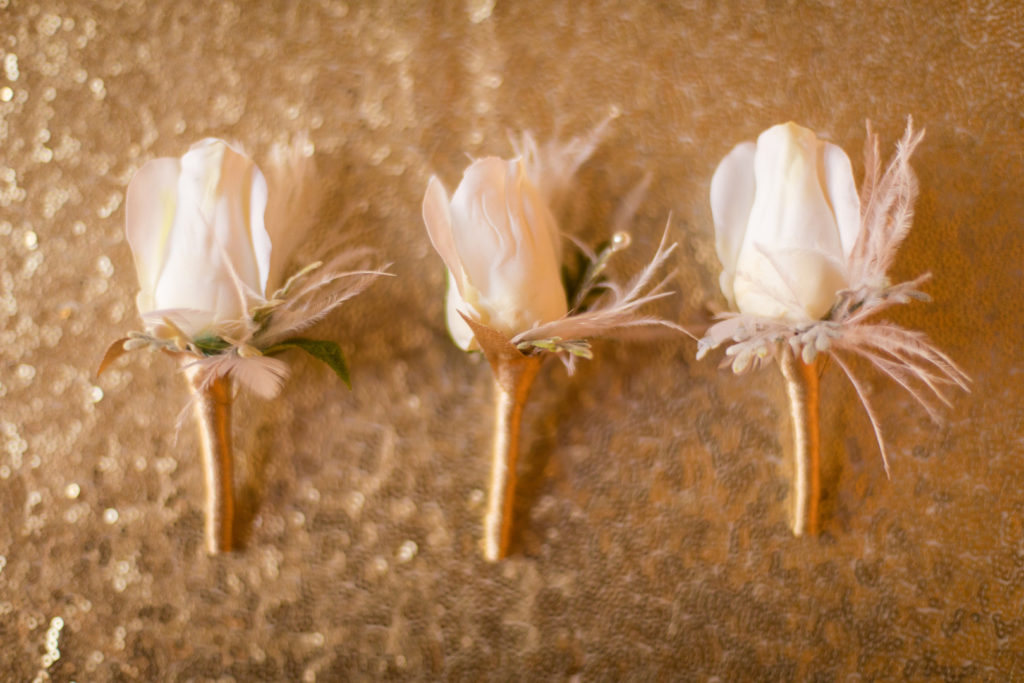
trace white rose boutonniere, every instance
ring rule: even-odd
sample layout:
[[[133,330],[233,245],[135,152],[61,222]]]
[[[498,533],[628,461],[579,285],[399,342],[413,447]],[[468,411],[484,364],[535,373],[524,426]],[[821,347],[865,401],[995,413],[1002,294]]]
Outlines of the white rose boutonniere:
[[[557,355],[571,371],[577,359],[593,357],[588,339],[633,326],[660,325],[686,332],[673,322],[637,313],[640,307],[670,294],[666,289],[668,278],[655,282],[653,276],[675,248],[663,239],[649,265],[625,288],[603,277],[609,257],[629,245],[629,234],[617,231],[608,244],[597,253],[585,249],[585,266],[565,278],[562,239],[556,217],[559,201],[573,191],[571,182],[577,168],[589,157],[601,134],[604,123],[591,134],[565,142],[538,145],[529,133],[523,136],[514,159],[487,157],[472,162],[451,198],[437,177],[430,178],[423,203],[423,218],[432,243],[448,269],[447,325],[454,342],[464,350],[483,350],[495,374],[496,409],[491,476],[484,528],[483,554],[488,561],[496,561],[508,555],[520,421],[530,387],[546,355]]]
[[[832,358],[852,383],[871,420],[887,474],[888,459],[877,416],[843,354],[858,354],[907,389],[934,417],[938,415],[936,402],[950,404],[944,389],[953,386],[968,389],[966,373],[921,334],[871,318],[891,306],[928,297],[916,289],[929,275],[893,285],[885,275],[911,225],[918,184],[908,160],[923,136],[909,125],[893,159],[883,173],[878,162],[878,142],[869,125],[865,180],[858,195],[849,158],[842,149],[792,122],[766,129],[755,142],[740,143],[720,163],[711,182],[710,194],[718,257],[722,265],[721,288],[731,307],[701,340],[697,358],[728,341],[727,362],[737,374],[776,360],[786,378],[794,428],[795,456],[792,530],[797,535],[818,532],[819,471],[818,382],[824,356]]]
[[[189,382],[200,432],[207,487],[207,547],[211,553],[232,549],[233,498],[230,411],[233,396],[232,381],[267,399],[276,396],[289,372],[286,362],[275,356],[291,348],[301,349],[328,364],[348,384],[349,378],[345,360],[336,342],[296,337],[340,304],[363,290],[383,271],[350,268],[366,259],[367,250],[345,251],[326,266],[318,262],[304,268],[269,293],[273,242],[264,219],[271,214],[280,222],[306,210],[307,190],[297,185],[311,181],[310,159],[299,152],[299,143],[279,157],[273,177],[282,181],[270,184],[252,160],[224,141],[209,138],[196,144],[180,158],[160,158],[143,165],[128,186],[126,204],[126,230],[141,287],[136,301],[146,329],[112,343],[99,367],[100,373],[124,352],[143,347],[161,349],[178,359]]]

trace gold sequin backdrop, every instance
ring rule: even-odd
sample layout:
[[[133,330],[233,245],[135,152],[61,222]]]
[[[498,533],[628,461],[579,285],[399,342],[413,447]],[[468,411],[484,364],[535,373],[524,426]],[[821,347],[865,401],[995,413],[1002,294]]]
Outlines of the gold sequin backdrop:
[[[0,667],[2,680],[315,680],[388,679],[596,680],[928,678],[1001,679],[1024,672],[1024,436],[1021,381],[1024,16],[1015,2],[493,2],[0,1]],[[905,306],[891,318],[926,332],[976,379],[936,427],[902,390],[876,377],[869,386],[892,452],[892,479],[887,481],[864,412],[834,366],[824,376],[825,532],[820,538],[792,539],[786,524],[789,436],[782,383],[774,371],[739,379],[693,359],[695,344],[681,336],[596,344],[596,358],[571,378],[554,362],[542,371],[525,416],[525,441],[511,560],[486,566],[477,553],[490,435],[490,370],[449,343],[442,322],[443,271],[422,227],[419,204],[431,172],[453,187],[469,155],[510,154],[508,132],[529,129],[543,137],[582,133],[615,108],[621,113],[580,179],[568,229],[593,241],[603,235],[621,199],[647,173],[652,186],[631,227],[633,245],[614,271],[624,277],[652,252],[670,213],[678,294],[657,310],[675,320],[695,320],[718,295],[707,196],[711,172],[731,146],[778,122],[794,118],[850,150],[859,176],[866,117],[875,121],[888,154],[910,114],[928,133],[914,161],[922,185],[916,224],[894,268],[899,278],[931,270],[933,303]],[[202,550],[201,476],[190,422],[175,440],[175,423],[188,392],[166,357],[133,353],[100,379],[93,373],[106,343],[137,327],[135,273],[123,232],[125,184],[146,160],[180,153],[211,134],[239,141],[263,164],[271,145],[308,130],[325,193],[314,238],[300,245],[295,264],[338,236],[377,248],[399,277],[378,283],[314,331],[340,341],[354,368],[351,393],[321,366],[301,359],[280,400],[241,399],[236,407],[245,552],[209,559]]]

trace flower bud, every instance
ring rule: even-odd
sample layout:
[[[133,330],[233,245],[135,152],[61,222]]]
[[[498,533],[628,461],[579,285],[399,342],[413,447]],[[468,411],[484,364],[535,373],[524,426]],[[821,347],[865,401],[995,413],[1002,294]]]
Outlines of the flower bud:
[[[140,284],[137,305],[148,325],[158,327],[162,317],[171,317],[180,328],[192,338],[215,333],[219,326],[244,318],[250,300],[263,298],[269,271],[271,244],[263,223],[268,191],[264,176],[251,160],[220,140],[206,139],[192,146],[182,158],[160,158],[143,165],[128,186],[126,204],[127,237],[133,253]]]
[[[711,183],[711,207],[715,226],[717,254],[724,268],[719,282],[727,299],[738,312],[799,323],[823,318],[835,303],[837,292],[849,286],[847,263],[861,229],[859,200],[849,159],[840,147],[818,139],[814,133],[791,122],[772,127],[761,134],[756,143],[744,142],[733,149],[717,167]]]
[[[450,200],[441,182],[435,176],[430,179],[423,204],[423,216],[430,239],[450,271],[447,304],[448,327],[456,343],[468,350],[473,340],[472,333],[459,315],[459,311],[511,338],[520,332],[564,316],[567,311],[566,294],[561,280],[559,258],[559,235],[556,221],[527,176],[522,161],[489,157],[473,162],[466,171],[462,181]]]

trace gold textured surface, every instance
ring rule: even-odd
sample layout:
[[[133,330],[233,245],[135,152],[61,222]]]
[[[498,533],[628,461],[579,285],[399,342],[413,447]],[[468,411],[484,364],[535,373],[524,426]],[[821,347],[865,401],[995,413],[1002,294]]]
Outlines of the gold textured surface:
[[[1024,15],[1015,2],[804,3],[786,2],[273,2],[0,0],[0,662],[3,680],[319,680],[386,679],[517,680],[720,680],[1004,679],[1024,672],[1024,418],[1020,348],[1024,213]],[[616,108],[622,115],[583,172],[565,228],[592,239],[603,236],[621,198],[648,172],[653,180],[617,273],[626,274],[651,253],[671,212],[679,294],[658,310],[677,320],[698,319],[707,301],[720,301],[706,191],[716,163],[736,143],[791,118],[847,148],[859,175],[864,118],[873,119],[890,151],[909,113],[928,133],[914,161],[922,184],[916,224],[894,268],[898,277],[931,270],[933,303],[902,307],[892,319],[925,331],[976,379],[938,427],[899,388],[876,377],[869,382],[891,448],[893,477],[887,481],[864,413],[834,366],[823,377],[824,534],[794,540],[787,527],[789,429],[782,380],[772,371],[739,379],[693,359],[696,345],[683,337],[596,345],[597,359],[569,378],[556,362],[544,367],[527,406],[511,559],[490,567],[478,553],[490,431],[490,368],[451,345],[442,322],[443,270],[422,226],[418,208],[430,172],[453,188],[469,155],[510,154],[508,131],[580,134]],[[202,478],[194,430],[174,431],[189,392],[170,360],[155,354],[131,353],[98,380],[93,372],[108,342],[137,327],[134,268],[123,232],[125,185],[142,163],[213,135],[241,141],[262,164],[272,143],[291,139],[308,129],[327,199],[317,210],[321,242],[336,234],[377,248],[399,277],[380,282],[313,331],[340,341],[354,368],[352,393],[321,366],[296,357],[296,372],[278,401],[239,398],[235,416],[244,553],[209,559],[202,549]],[[316,256],[315,242],[301,245],[296,263]]]

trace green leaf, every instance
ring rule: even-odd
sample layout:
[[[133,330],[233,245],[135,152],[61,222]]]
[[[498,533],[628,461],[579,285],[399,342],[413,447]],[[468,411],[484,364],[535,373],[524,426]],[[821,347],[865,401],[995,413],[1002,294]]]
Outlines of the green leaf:
[[[302,338],[293,338],[278,343],[268,348],[263,350],[264,355],[272,355],[290,348],[296,348],[302,350],[328,365],[351,390],[351,382],[348,367],[343,354],[338,344],[332,341],[317,340]]]
[[[231,344],[218,336],[208,336],[193,340],[193,345],[206,356],[210,356],[220,354],[231,346]]]
[[[525,352],[533,348],[555,353],[562,352],[566,352],[578,357],[581,357],[589,360],[593,358],[593,354],[589,343],[585,340],[564,340],[559,337],[553,337],[548,339],[532,340],[522,342],[517,345],[518,350]]]
[[[600,244],[593,261],[581,252],[577,253],[575,265],[571,268],[563,266],[563,281],[567,294],[567,299],[570,303],[570,313],[587,310],[599,293],[598,287],[607,280],[604,272],[612,256],[624,247],[613,238]]]

